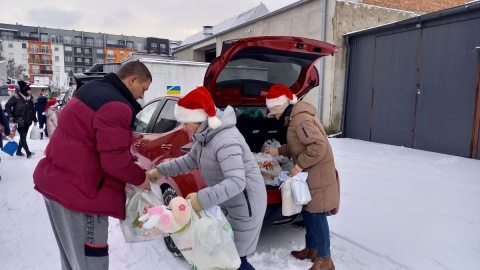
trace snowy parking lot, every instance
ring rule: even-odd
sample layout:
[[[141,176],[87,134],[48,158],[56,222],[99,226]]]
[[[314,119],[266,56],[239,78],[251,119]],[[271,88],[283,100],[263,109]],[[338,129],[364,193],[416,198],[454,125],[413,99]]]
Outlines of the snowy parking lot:
[[[332,241],[332,256],[337,269],[368,270],[439,270],[454,269],[471,270],[480,269],[480,161],[393,146],[348,139],[331,139],[341,183],[341,202],[339,214],[329,218]],[[29,141],[30,147],[37,154],[31,159],[7,156],[2,152],[0,191],[0,269],[60,269],[59,254],[46,211],[42,196],[33,189],[32,173],[43,152],[48,140]],[[129,244],[125,243],[117,220],[110,219],[109,237],[110,251],[110,269],[189,269],[186,262],[169,254],[162,241]],[[264,225],[257,250],[249,259],[258,270],[278,269],[301,270],[310,268],[311,263],[296,260],[288,254],[293,249],[304,248],[304,229],[290,225],[277,226]]]

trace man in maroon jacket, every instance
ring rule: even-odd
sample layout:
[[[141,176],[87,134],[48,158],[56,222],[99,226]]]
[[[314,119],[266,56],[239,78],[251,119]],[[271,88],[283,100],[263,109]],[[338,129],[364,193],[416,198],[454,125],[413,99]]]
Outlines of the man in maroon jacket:
[[[133,61],[122,66],[116,74],[110,73],[101,80],[90,81],[78,89],[59,115],[57,128],[46,150],[46,156],[38,163],[33,176],[36,190],[44,196],[49,216],[61,255],[62,269],[86,269],[93,270],[108,269],[108,216],[125,220],[125,205],[126,199],[125,188],[126,182],[147,190],[150,186],[148,173],[138,166],[130,152],[132,140],[132,129],[136,114],[142,108],[135,100],[143,97],[152,81],[152,76],[144,63]]]

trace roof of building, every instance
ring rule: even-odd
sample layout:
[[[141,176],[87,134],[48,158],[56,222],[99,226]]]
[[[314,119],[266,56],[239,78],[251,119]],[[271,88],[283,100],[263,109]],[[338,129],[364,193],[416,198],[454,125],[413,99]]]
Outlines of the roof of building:
[[[269,13],[267,8],[262,2],[261,4],[253,8],[213,26],[212,30],[214,35],[234,27],[240,25],[257,18]],[[200,41],[206,38],[203,33],[203,31],[201,31],[189,37],[188,37],[182,42],[181,46],[183,46]]]
[[[306,3],[311,0],[301,0],[291,4],[282,8],[276,10],[272,12],[267,12],[262,15],[252,16],[247,20],[239,18],[238,23],[232,24],[228,27],[219,27],[218,29],[219,31],[214,30],[212,36],[205,37],[203,34],[203,31],[194,35],[199,35],[201,38],[195,41],[190,41],[190,43],[186,43],[187,39],[178,47],[172,48],[174,53],[188,48],[204,41],[215,38],[218,36],[237,29],[244,26],[264,19],[286,11],[294,8],[298,6]],[[243,14],[247,13],[247,11],[233,18],[237,18]],[[229,20],[221,23],[227,25]],[[262,4],[256,7],[257,8],[263,5],[264,6],[263,2]],[[215,28],[217,25],[213,27]]]
[[[370,33],[384,31],[388,31],[397,28],[401,26],[414,25],[422,24],[424,22],[448,17],[470,12],[475,10],[480,9],[480,0],[469,2],[463,5],[447,9],[425,14],[404,20],[383,25],[369,28],[344,34],[345,37],[358,36],[365,35]]]

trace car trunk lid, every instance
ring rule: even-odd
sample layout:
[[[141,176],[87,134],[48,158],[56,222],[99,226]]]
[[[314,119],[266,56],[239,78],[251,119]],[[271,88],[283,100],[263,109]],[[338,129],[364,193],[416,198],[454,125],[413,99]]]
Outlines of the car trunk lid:
[[[317,40],[296,37],[278,36],[262,36],[229,41],[224,42],[221,55],[212,62],[206,72],[204,79],[204,86],[209,90],[216,105],[222,107],[229,105],[265,106],[265,98],[271,85],[279,83],[289,86],[300,99],[310,90],[318,85],[319,81],[318,72],[314,65],[317,60],[324,56],[333,55],[341,50],[337,46]]]

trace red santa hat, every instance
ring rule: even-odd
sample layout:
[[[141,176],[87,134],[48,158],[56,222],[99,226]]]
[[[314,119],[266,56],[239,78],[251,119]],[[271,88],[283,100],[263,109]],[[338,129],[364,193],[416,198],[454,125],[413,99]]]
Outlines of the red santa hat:
[[[9,85],[8,90],[9,91],[15,91],[15,89],[14,85]]]
[[[296,95],[293,94],[290,88],[282,84],[276,84],[272,86],[271,87],[266,98],[266,104],[268,108],[273,108],[273,107],[282,105],[289,101],[290,104],[294,104],[297,103],[297,99]]]
[[[174,110],[174,114],[177,120],[178,121],[184,123],[200,123],[206,121],[208,118],[208,126],[213,129],[220,127],[222,123],[218,117],[216,117],[216,108],[214,104],[213,100],[209,92],[205,87],[201,86],[189,92],[186,96],[179,100]]]

